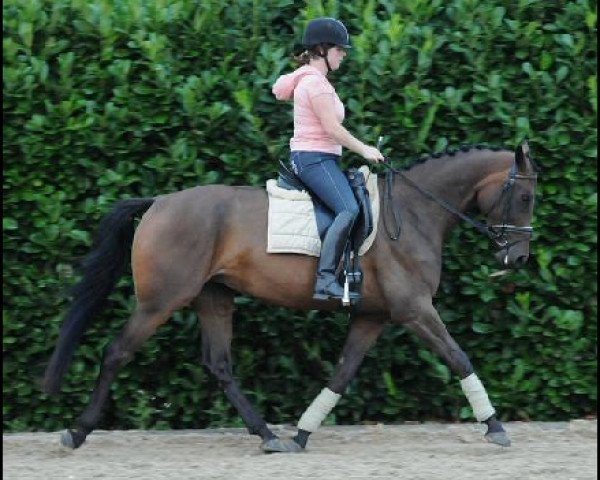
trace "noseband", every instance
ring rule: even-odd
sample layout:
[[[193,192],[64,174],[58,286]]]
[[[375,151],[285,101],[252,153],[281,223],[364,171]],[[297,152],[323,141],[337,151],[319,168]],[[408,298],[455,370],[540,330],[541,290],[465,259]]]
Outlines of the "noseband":
[[[386,174],[387,194],[383,197],[392,200],[392,185],[393,179],[390,175],[398,175],[423,195],[432,200],[451,213],[457,216],[471,225],[491,240],[499,250],[508,249],[522,240],[509,243],[506,233],[513,233],[521,235],[526,235],[529,239],[533,233],[533,227],[529,226],[517,226],[509,223],[509,219],[512,196],[514,192],[513,187],[517,180],[537,180],[537,174],[521,174],[517,172],[516,163],[513,163],[508,178],[503,185],[501,194],[490,210],[490,213],[504,198],[503,208],[502,223],[491,225],[476,220],[461,212],[450,204],[424,189],[411,179],[403,172],[392,167],[387,159],[383,164],[388,170]],[[393,235],[388,229],[388,234],[392,240],[398,240],[400,228],[398,217],[394,215],[396,223],[396,231]]]

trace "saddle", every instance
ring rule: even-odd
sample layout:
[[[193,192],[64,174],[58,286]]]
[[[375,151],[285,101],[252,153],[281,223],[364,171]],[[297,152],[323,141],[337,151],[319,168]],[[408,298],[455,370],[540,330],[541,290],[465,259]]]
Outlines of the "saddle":
[[[343,267],[340,271],[339,276],[340,283],[344,285],[346,290],[360,294],[363,276],[360,262],[359,249],[372,232],[374,227],[373,215],[369,193],[363,173],[355,168],[350,168],[345,173],[355,197],[359,206],[359,215],[352,229],[342,260]],[[280,161],[279,175],[277,179],[277,186],[287,190],[297,190],[310,192],[308,188],[284,162]],[[322,241],[327,230],[334,218],[333,212],[315,196],[311,194],[311,199],[313,203],[319,236]],[[343,305],[352,305],[349,300]]]

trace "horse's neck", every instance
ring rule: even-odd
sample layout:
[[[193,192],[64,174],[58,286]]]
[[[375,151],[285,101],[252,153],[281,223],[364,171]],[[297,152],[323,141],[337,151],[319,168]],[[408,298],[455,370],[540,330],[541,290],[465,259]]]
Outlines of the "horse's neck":
[[[405,173],[424,190],[454,207],[460,212],[465,213],[473,207],[478,187],[490,176],[509,169],[513,158],[511,152],[505,151],[479,150],[474,149],[466,152],[461,152],[451,156],[443,156],[439,158],[432,158],[421,164],[415,166]],[[418,215],[435,215],[439,218],[442,207],[411,188],[411,204],[419,210]],[[442,235],[458,222],[458,217],[444,209],[442,213],[444,220],[441,231]],[[406,192],[407,186],[402,182],[401,189]]]

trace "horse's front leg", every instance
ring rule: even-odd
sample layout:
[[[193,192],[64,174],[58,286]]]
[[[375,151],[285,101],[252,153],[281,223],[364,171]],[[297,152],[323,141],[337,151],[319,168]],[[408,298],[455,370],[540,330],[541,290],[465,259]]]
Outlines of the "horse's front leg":
[[[476,374],[468,357],[451,336],[448,332],[439,315],[431,303],[430,298],[410,302],[412,307],[408,308],[403,305],[394,310],[392,317],[393,322],[402,324],[421,339],[439,356],[444,360],[453,372],[459,376],[461,386],[473,410],[474,415],[478,421],[487,424],[487,430],[485,437],[488,441],[503,446],[510,446],[510,440],[501,423],[495,416],[495,410],[489,400],[486,390]]]
[[[344,347],[333,376],[329,382],[328,387],[323,389],[303,414],[298,423],[298,433],[293,439],[300,447],[305,448],[310,434],[315,431],[337,403],[347,386],[354,377],[366,353],[376,341],[384,327],[384,320],[379,316],[358,316],[353,321]]]

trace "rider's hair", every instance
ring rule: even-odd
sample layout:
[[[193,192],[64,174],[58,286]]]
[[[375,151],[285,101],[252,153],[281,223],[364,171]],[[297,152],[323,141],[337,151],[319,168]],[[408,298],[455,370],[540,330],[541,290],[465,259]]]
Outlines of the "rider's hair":
[[[309,64],[311,59],[317,59],[323,57],[322,53],[327,51],[332,45],[328,44],[318,44],[304,50],[303,52],[296,56],[294,56],[294,60],[300,64],[305,65]]]
[[[306,50],[294,57],[294,60],[298,63],[302,65],[306,65],[309,64],[311,59],[319,58],[317,54],[308,50]]]

